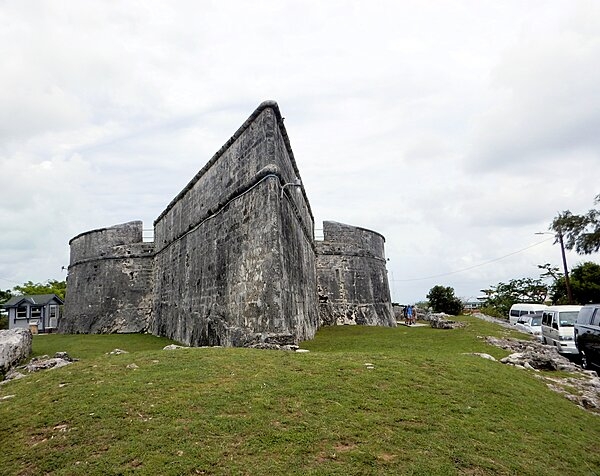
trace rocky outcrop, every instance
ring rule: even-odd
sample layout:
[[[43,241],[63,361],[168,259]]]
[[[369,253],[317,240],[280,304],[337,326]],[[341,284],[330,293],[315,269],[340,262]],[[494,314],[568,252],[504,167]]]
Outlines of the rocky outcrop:
[[[12,368],[24,359],[29,356],[31,352],[32,338],[31,331],[24,329],[14,329],[12,330],[0,330],[0,376],[5,375]]]
[[[423,320],[429,321],[432,328],[441,329],[453,329],[465,327],[466,325],[465,323],[448,319],[449,315],[444,313],[429,313],[423,316]]]
[[[513,352],[512,354],[502,359],[501,362],[507,364],[531,369],[544,370],[558,370],[570,372],[576,372],[581,370],[581,368],[557,352],[555,347],[542,344],[536,341],[529,341],[511,338],[499,338],[488,336],[485,341],[490,344]]]
[[[546,384],[550,389],[559,393],[585,410],[600,414],[600,378],[591,372],[588,378],[574,378],[570,377],[563,379],[556,379],[545,376]]]
[[[76,359],[72,359],[66,352],[57,352],[52,358],[47,355],[32,358],[30,362],[24,367],[29,373],[37,372],[42,370],[46,370],[54,368],[59,368],[73,363]]]
[[[6,384],[9,380],[14,380],[26,377],[27,374],[23,373],[25,371],[28,373],[34,373],[40,371],[63,367],[72,363],[78,360],[70,357],[67,352],[56,352],[54,356],[50,357],[47,355],[38,356],[33,358],[25,365],[12,368],[6,373],[4,381],[0,382],[0,385]]]
[[[536,376],[545,381],[548,388],[561,394],[566,398],[575,403],[583,409],[596,413],[600,413],[600,379],[594,371],[585,371],[579,366],[557,352],[555,347],[543,344],[536,341],[528,341],[511,338],[498,338],[489,336],[485,338],[487,343],[513,352],[510,355],[500,360],[501,363],[514,366],[518,368],[536,371]],[[550,376],[545,372],[539,372],[543,370],[548,371],[556,370],[573,373],[574,377],[563,378]]]

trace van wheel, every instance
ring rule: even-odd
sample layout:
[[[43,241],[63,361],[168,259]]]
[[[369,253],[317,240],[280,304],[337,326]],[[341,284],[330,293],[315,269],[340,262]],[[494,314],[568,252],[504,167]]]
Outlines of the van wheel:
[[[585,351],[580,351],[580,353],[581,365],[583,369],[589,369],[589,364]]]

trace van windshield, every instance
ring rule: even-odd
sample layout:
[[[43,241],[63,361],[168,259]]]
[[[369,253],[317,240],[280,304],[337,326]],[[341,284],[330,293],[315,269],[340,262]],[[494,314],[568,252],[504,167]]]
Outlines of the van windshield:
[[[573,327],[578,315],[578,311],[568,311],[570,312],[564,311],[566,312],[560,312],[559,314],[559,318],[560,326],[563,327]]]
[[[541,326],[542,317],[533,317],[531,320],[531,326]]]

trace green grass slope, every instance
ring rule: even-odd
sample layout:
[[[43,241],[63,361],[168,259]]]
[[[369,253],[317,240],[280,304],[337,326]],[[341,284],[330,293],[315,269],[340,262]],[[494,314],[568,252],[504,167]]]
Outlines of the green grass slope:
[[[175,475],[200,474],[429,475],[594,475],[600,467],[600,420],[547,388],[534,374],[463,353],[486,352],[500,358],[507,353],[484,343],[478,336],[503,335],[509,332],[494,325],[465,317],[469,324],[465,329],[335,327],[321,329],[314,340],[301,345],[311,353],[296,353],[247,349],[203,348],[160,351],[167,341],[149,336],[39,336],[34,339],[34,354],[65,350],[82,360],[70,366],[37,374],[0,386],[0,474],[100,475],[119,474]],[[114,347],[130,351],[127,355],[106,355]]]

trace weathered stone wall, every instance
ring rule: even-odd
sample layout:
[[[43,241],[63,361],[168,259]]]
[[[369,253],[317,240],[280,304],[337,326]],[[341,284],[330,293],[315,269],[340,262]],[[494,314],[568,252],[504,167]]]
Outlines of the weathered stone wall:
[[[148,331],[190,345],[246,346],[256,344],[293,344],[312,338],[321,321],[326,324],[343,323],[393,325],[383,246],[383,237],[375,232],[332,222],[325,222],[325,242],[319,243],[319,258],[315,255],[314,220],[304,188],[298,183],[300,176],[277,103],[267,102],[262,104],[173,200],[154,222],[154,243],[142,243],[142,222],[133,222],[83,233],[70,241],[71,253],[65,311],[59,326],[60,331],[69,333],[134,332]],[[317,268],[323,296],[329,300],[319,305],[317,290]]]
[[[320,321],[322,325],[338,325],[349,324],[395,326],[396,322],[392,310],[384,250],[384,237],[374,231],[330,221],[324,222],[324,241],[316,241],[317,261],[317,280],[318,284]]]
[[[225,145],[171,203],[155,222],[156,261],[154,283],[155,301],[151,331],[190,345],[209,345],[242,346],[271,338],[292,343],[313,337],[318,325],[314,245],[312,240],[314,224],[312,214],[303,187],[286,187],[282,194],[282,185],[297,180],[299,175],[277,105],[273,103],[263,103]]]
[[[11,368],[15,366],[21,361],[30,355],[32,347],[32,333],[27,329],[13,329],[9,330],[0,330],[0,381]]]
[[[141,332],[147,330],[152,304],[152,276],[154,247],[153,243],[142,243],[142,221],[135,221],[115,226],[91,231],[75,236],[69,243],[71,253],[64,312],[59,322],[59,331],[66,333],[86,333]]]

